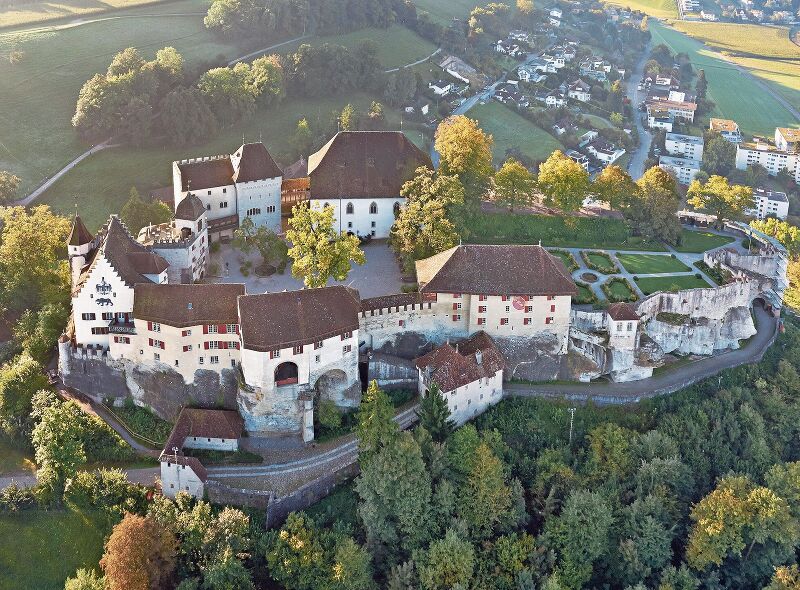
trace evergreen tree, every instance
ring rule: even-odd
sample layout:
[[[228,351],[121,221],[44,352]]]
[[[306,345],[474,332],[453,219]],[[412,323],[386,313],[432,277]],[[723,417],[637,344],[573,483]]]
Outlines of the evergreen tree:
[[[393,419],[394,415],[394,409],[386,393],[378,387],[377,382],[372,380],[362,399],[357,416],[357,426],[356,430],[359,440],[360,461],[362,464],[373,454],[396,437],[399,431],[399,427]]]
[[[454,422],[450,418],[450,412],[447,401],[442,394],[438,385],[434,383],[428,388],[420,402],[418,413],[420,425],[428,431],[433,439],[438,442],[444,442],[453,430],[455,426]]]

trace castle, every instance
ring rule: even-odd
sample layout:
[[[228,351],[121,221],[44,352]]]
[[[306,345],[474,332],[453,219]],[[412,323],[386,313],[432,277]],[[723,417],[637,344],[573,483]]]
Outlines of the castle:
[[[459,245],[415,263],[419,292],[362,299],[356,290],[343,286],[259,294],[247,292],[243,284],[197,282],[205,274],[210,236],[221,239],[227,230],[218,225],[212,233],[214,202],[194,194],[194,185],[177,199],[175,220],[158,228],[144,228],[136,240],[114,215],[94,237],[76,214],[68,244],[72,278],[72,314],[60,347],[59,370],[66,385],[117,404],[128,397],[173,420],[186,405],[236,410],[250,436],[285,434],[313,440],[315,411],[324,400],[346,409],[358,407],[365,380],[375,378],[381,385],[428,389],[434,382],[445,392],[455,420],[461,423],[501,398],[503,380],[590,380],[604,375],[617,382],[648,378],[667,353],[708,354],[735,347],[755,332],[749,308],[757,297],[778,313],[785,285],[787,252],[775,240],[738,223],[728,226],[762,244],[756,255],[721,249],[707,254],[707,264],[728,269],[734,280],[723,286],[651,295],[636,305],[614,304],[604,310],[576,309],[572,301],[577,289],[563,262],[539,245]],[[241,183],[253,182],[256,193],[281,175],[274,170],[241,176],[253,151],[263,165],[266,148],[243,146],[229,164],[241,174],[233,182],[236,206],[252,206]],[[416,168],[420,158],[412,149],[394,152],[396,141],[378,138],[384,152],[375,154],[375,161],[392,169],[393,189]],[[354,214],[354,224],[370,219],[368,210]],[[358,200],[356,188],[342,187],[339,192]],[[312,163],[310,181],[312,202],[315,189]],[[322,150],[335,153],[336,140]],[[181,188],[187,168],[179,166]],[[403,160],[392,166],[391,152]],[[227,193],[211,190],[211,200]],[[403,204],[398,193],[391,200]]]

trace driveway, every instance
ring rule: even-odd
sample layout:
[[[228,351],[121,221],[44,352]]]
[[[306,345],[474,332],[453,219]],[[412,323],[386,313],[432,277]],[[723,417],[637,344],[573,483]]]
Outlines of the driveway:
[[[393,252],[389,247],[386,240],[376,240],[362,247],[366,257],[366,262],[363,266],[353,265],[346,281],[338,282],[331,280],[328,285],[346,285],[358,290],[362,298],[367,298],[400,293],[402,285],[401,274]],[[303,283],[291,276],[291,263],[287,267],[284,274],[277,274],[267,277],[259,277],[252,273],[245,277],[241,271],[242,261],[251,260],[254,267],[260,263],[260,256],[256,253],[246,256],[230,245],[222,245],[220,252],[212,256],[212,263],[218,263],[222,276],[209,278],[209,282],[244,283],[249,294],[289,291],[303,289]]]

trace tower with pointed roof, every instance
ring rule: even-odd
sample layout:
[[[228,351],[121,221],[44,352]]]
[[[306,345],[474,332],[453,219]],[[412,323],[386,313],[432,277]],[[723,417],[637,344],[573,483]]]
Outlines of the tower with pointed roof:
[[[71,271],[72,285],[74,287],[80,275],[81,270],[85,264],[93,244],[93,237],[86,227],[80,216],[76,211],[70,234],[67,241],[69,262]]]

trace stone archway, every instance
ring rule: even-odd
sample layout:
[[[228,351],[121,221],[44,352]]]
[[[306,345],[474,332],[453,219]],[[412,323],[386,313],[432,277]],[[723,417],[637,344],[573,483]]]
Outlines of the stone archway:
[[[315,383],[315,393],[317,399],[325,399],[337,402],[343,398],[348,386],[348,378],[346,372],[340,369],[331,369],[320,376]]]

